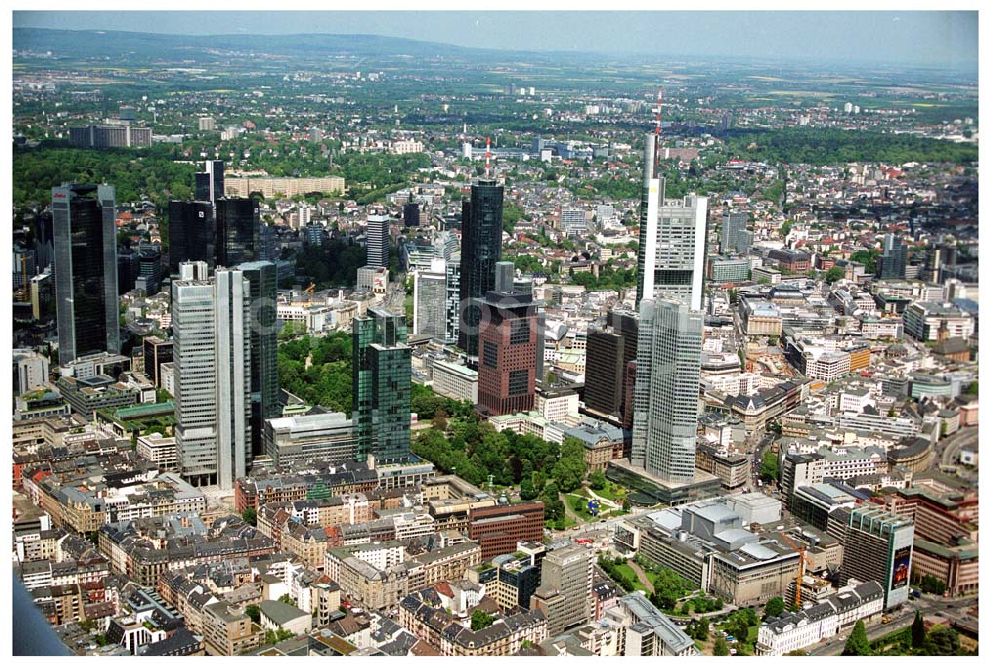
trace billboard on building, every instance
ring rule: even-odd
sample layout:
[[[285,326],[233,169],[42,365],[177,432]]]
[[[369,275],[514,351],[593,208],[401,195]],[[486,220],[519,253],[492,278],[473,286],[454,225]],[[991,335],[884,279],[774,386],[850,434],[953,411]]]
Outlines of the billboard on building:
[[[909,581],[909,573],[910,569],[912,546],[906,546],[896,550],[893,559],[892,582],[892,589],[908,586]]]

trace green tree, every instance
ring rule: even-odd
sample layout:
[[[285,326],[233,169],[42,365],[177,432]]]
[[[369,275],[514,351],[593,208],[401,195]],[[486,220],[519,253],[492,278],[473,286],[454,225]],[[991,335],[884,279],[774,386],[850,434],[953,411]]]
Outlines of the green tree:
[[[761,459],[760,472],[762,480],[766,482],[773,482],[779,479],[779,471],[778,455],[768,450],[764,452]]]
[[[265,644],[274,645],[289,639],[295,637],[294,633],[282,627],[279,627],[275,630],[267,630],[265,634]]]
[[[845,656],[866,656],[871,654],[871,650],[868,639],[864,623],[859,619],[854,626],[846,642],[842,655]]]
[[[473,611],[471,618],[471,627],[472,631],[478,631],[492,625],[494,621],[494,617],[491,615],[481,610],[477,609]]]
[[[258,605],[254,604],[249,604],[245,609],[245,614],[250,617],[252,621],[256,624],[260,624],[260,609]]]
[[[707,618],[701,618],[691,623],[688,627],[688,632],[691,637],[697,640],[707,641],[709,629],[709,622]]]
[[[296,605],[293,600],[289,594],[284,594],[277,599],[281,602],[296,608]]]
[[[606,477],[603,471],[598,468],[589,475],[590,488],[597,490],[603,490],[607,483]]]
[[[843,268],[838,266],[834,266],[826,271],[825,276],[826,282],[831,285],[844,278],[845,273]]]
[[[545,508],[545,515],[546,519],[559,522],[565,519],[565,508],[559,494],[559,487],[554,483],[550,483],[545,486],[542,494],[542,498]]]
[[[926,631],[921,612],[917,610],[911,628],[911,645],[915,648],[923,648],[926,638]]]
[[[532,480],[532,476],[528,475],[523,477],[520,483],[520,496],[523,501],[529,501],[537,498],[538,494],[537,490]]]
[[[250,507],[245,509],[242,514],[242,519],[248,524],[252,526],[256,526],[257,522],[257,514],[254,508]]]
[[[730,656],[730,649],[723,636],[717,635],[713,647],[713,655],[718,656]]]
[[[784,600],[780,597],[773,597],[765,604],[765,615],[768,617],[776,617],[782,614],[785,609]]]
[[[958,633],[954,628],[946,627],[937,627],[928,632],[924,641],[923,648],[929,656],[955,656],[961,653],[960,639]]]

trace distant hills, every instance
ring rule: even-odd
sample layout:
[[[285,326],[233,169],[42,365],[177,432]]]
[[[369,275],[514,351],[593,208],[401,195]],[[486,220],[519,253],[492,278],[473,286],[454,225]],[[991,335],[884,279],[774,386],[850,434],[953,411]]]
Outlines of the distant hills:
[[[528,53],[474,48],[377,35],[305,34],[264,35],[234,34],[208,35],[183,35],[133,32],[84,30],[79,31],[33,28],[13,28],[13,49],[41,52],[51,51],[55,56],[73,58],[126,58],[142,60],[214,60],[220,51],[258,52],[281,56],[312,58],[344,56],[357,57],[410,56],[416,58],[453,58],[471,61],[501,58],[508,61]],[[531,53],[532,59],[552,59],[555,54]]]

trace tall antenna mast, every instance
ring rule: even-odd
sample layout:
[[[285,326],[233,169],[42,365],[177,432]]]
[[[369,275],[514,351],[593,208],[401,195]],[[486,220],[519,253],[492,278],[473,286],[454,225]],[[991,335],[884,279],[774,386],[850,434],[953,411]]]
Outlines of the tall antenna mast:
[[[491,160],[491,154],[490,150],[491,142],[491,138],[487,135],[486,142],[486,151],[485,155],[486,163],[485,169],[486,179],[490,178]]]

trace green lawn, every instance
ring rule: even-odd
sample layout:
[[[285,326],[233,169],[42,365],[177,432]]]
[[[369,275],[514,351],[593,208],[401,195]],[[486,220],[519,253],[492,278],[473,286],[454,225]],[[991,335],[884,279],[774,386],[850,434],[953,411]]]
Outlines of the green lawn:
[[[640,590],[649,593],[647,588],[642,584],[633,568],[626,564],[619,565],[615,565],[613,569],[618,576],[634,585],[635,590]]]
[[[597,490],[593,490],[595,494],[609,500],[619,503],[627,496],[627,489],[610,482],[603,489]]]

